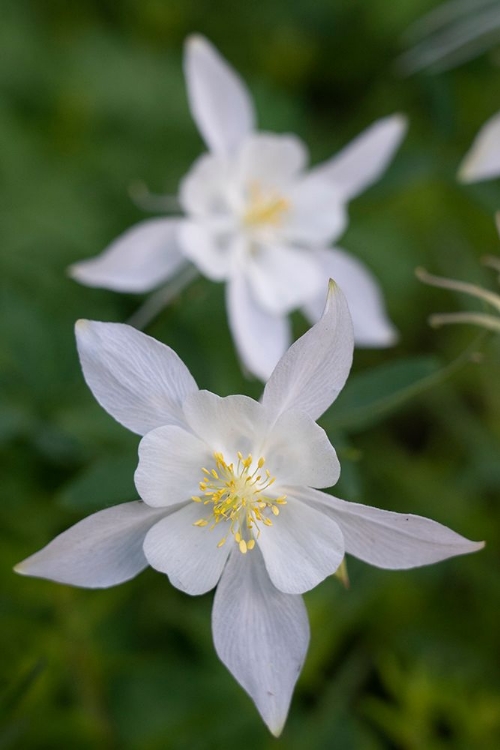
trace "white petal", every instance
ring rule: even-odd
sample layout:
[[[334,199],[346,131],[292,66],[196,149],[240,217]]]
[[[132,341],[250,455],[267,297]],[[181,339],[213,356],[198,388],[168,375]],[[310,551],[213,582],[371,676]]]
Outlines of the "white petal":
[[[224,397],[220,397],[210,392],[201,390],[187,398],[184,405],[184,411],[187,422],[194,433],[208,446],[211,457],[214,452],[220,452],[231,461],[236,460],[238,450],[245,455],[255,452],[256,442],[265,431],[268,423],[268,418],[261,404],[248,397],[241,395],[235,395]]]
[[[207,153],[197,159],[186,176],[181,180],[179,196],[182,207],[186,213],[199,217],[226,216],[230,208],[230,197],[231,163],[227,158],[213,153]]]
[[[310,173],[300,180],[290,191],[287,196],[290,201],[290,210],[286,217],[286,222],[283,229],[283,235],[294,242],[306,245],[310,247],[328,244],[337,238],[345,229],[347,222],[347,215],[343,195],[336,185],[329,180],[314,173]]]
[[[335,156],[326,162],[314,168],[313,173],[329,179],[337,185],[345,200],[349,200],[357,195],[367,188],[379,178],[385,170],[406,133],[407,127],[407,121],[404,116],[397,114],[379,120],[374,123],[358,136]]]
[[[245,367],[253,374],[265,382],[269,377],[281,356],[285,353],[290,343],[291,337],[289,320],[283,315],[271,314],[265,310],[256,302],[243,271],[237,270],[229,281],[226,291],[226,298],[229,324],[238,353]]]
[[[197,390],[196,384],[188,369],[172,349],[127,325],[79,320],[75,327],[80,360],[86,381],[100,405],[119,422],[132,431],[141,435],[164,424],[184,424],[181,406],[187,394]]]
[[[500,176],[500,112],[489,119],[480,130],[459,169],[459,178],[461,182],[469,183],[477,181],[491,179]]]
[[[275,244],[255,248],[254,252],[248,256],[246,271],[253,295],[257,303],[265,310],[272,314],[285,314],[295,309],[312,297],[316,297],[322,290],[325,297],[325,276],[318,261],[317,257],[308,250],[297,249],[290,246],[282,246]]]
[[[472,542],[437,522],[420,516],[398,513],[346,501],[312,490],[303,489],[300,498],[305,501],[309,500],[314,507],[320,509],[338,523],[344,536],[346,552],[368,563],[381,568],[394,569],[406,569],[434,563],[457,555],[466,554],[479,550],[484,546],[484,542]]]
[[[280,135],[269,133],[256,133],[245,140],[239,153],[236,169],[237,180],[249,189],[256,188],[260,191],[278,191],[288,188],[290,184],[306,166],[308,159],[307,149],[303,142],[295,135]]]
[[[149,219],[136,225],[114,240],[99,256],[73,264],[68,270],[69,274],[78,281],[91,287],[101,287],[117,291],[138,293],[148,291],[166,280],[177,272],[187,262],[181,253],[177,237],[180,221],[176,219]]]
[[[270,581],[259,553],[256,548],[251,554],[244,555],[234,552],[229,559],[216,591],[212,616],[212,624],[215,649],[220,659],[253,700],[264,721],[275,736],[279,736],[285,723],[294,687],[301,670],[306,655],[309,639],[309,629],[307,613],[301,597],[280,593]]]
[[[268,573],[274,585],[285,594],[301,594],[313,588],[328,576],[334,573],[342,562],[344,555],[344,542],[341,530],[335,521],[304,503],[296,499],[294,488],[289,488],[287,495],[287,504],[281,507],[279,516],[272,518],[272,526],[261,525],[257,543],[263,555]]]
[[[278,363],[265,387],[262,399],[263,404],[277,416],[289,409],[304,411],[314,419],[318,418],[335,399],[345,383],[351,366],[353,353],[353,337],[352,324],[346,300],[340,289],[334,282],[330,282],[326,305],[322,318],[308,331],[290,347]]]
[[[209,41],[200,35],[194,35],[189,38],[186,45],[184,65],[189,103],[192,115],[201,134],[209,149],[218,153],[229,153],[238,147],[244,137],[253,130],[255,118],[252,100],[245,84],[238,74],[228,64]]]
[[[323,269],[325,278],[333,278],[343,291],[347,300],[353,323],[355,345],[362,347],[384,347],[393,345],[397,341],[398,333],[388,317],[379,284],[367,267],[360,261],[342,250],[336,248],[317,251],[318,262]],[[323,292],[304,306],[304,312],[313,324],[319,319],[324,306],[325,296]]]
[[[234,246],[234,237],[232,232],[222,232],[212,229],[210,224],[199,221],[184,221],[179,231],[179,241],[183,249],[184,255],[190,259],[205,276],[215,281],[220,281],[225,279],[229,276],[233,262]]]
[[[295,411],[287,411],[275,421],[259,453],[266,458],[266,466],[277,479],[279,484],[312,486],[317,488],[330,486],[336,483],[340,474],[340,466],[335,452],[324,430],[315,423],[307,414]]]
[[[212,457],[205,444],[196,437],[177,426],[165,426],[150,431],[142,439],[139,448],[139,462],[135,475],[136,487],[141,498],[149,505],[155,507],[163,507],[188,501],[193,495],[199,495],[199,484],[203,477],[202,468],[212,461]]]
[[[165,515],[165,510],[152,509],[138,501],[123,504],[100,511],[81,521],[59,535],[45,547],[22,562],[15,567],[16,572],[26,575],[50,579],[61,583],[90,588],[105,588],[129,580],[143,570],[148,564],[143,552],[142,545],[147,532]]]
[[[215,528],[194,526],[196,521],[207,514],[206,509],[198,503],[192,501],[184,507],[160,521],[149,531],[144,542],[144,553],[150,565],[161,572],[166,573],[175,587],[191,595],[203,594],[215,587],[220,577],[233,543],[230,538],[222,548],[217,546],[220,541],[228,532],[228,524],[223,522],[219,524]]]

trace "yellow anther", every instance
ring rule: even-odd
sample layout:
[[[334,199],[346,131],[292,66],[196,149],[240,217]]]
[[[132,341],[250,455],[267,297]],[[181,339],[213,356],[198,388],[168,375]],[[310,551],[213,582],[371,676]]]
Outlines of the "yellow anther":
[[[269,191],[264,192],[258,182],[249,184],[249,201],[247,209],[243,216],[243,222],[248,226],[264,225],[269,224],[273,226],[278,226],[282,223],[284,214],[290,209],[290,202],[285,198],[274,192]]]
[[[265,472],[260,472],[265,463],[265,458],[261,456],[255,463],[250,453],[245,458],[241,451],[237,453],[237,463],[227,463],[222,453],[217,452],[213,454],[215,465],[213,469],[202,468],[203,477],[199,484],[202,496],[192,496],[193,501],[211,507],[211,514],[206,519],[202,518],[195,522],[195,526],[202,527],[208,526],[211,531],[221,522],[228,523],[228,529],[242,554],[254,548],[261,531],[260,523],[269,527],[274,524],[268,515],[278,516],[280,511],[277,505],[285,504],[285,495],[275,499],[266,495],[266,490],[275,480],[267,468]],[[222,548],[230,535],[226,534],[216,545]]]

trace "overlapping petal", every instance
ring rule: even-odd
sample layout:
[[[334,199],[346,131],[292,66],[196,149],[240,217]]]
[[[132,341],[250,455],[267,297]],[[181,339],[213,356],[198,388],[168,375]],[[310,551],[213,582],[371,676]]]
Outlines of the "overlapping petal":
[[[79,320],[75,326],[78,350],[85,379],[100,405],[119,422],[132,431],[142,435],[159,426],[167,424],[185,425],[181,407],[187,394],[197,390],[197,386],[187,367],[172,349],[127,325]]]
[[[190,36],[186,44],[184,66],[189,103],[192,115],[201,134],[209,149],[217,153],[225,154],[233,152],[247,135],[251,133],[254,127],[255,117],[252,100],[245,83],[208,40],[200,35]]]
[[[287,194],[290,202],[290,209],[287,214],[282,233],[284,237],[295,243],[304,245],[309,248],[328,244],[337,238],[344,230],[347,224],[347,213],[343,194],[334,183],[321,175],[315,174],[314,170],[300,179]]]
[[[352,325],[346,300],[341,290],[334,282],[330,282],[323,318],[290,347],[278,363],[265,387],[261,402],[277,417],[288,409],[304,411],[315,420],[326,410],[335,399],[345,383],[352,363],[353,351],[353,338]]]
[[[147,433],[141,441],[139,448],[139,462],[135,475],[136,487],[141,498],[149,505],[155,507],[165,507],[186,501],[199,493],[199,483],[203,475],[202,468],[212,461],[212,456],[206,445],[197,437],[174,424],[157,428]]]
[[[407,122],[405,117],[399,114],[379,119],[359,135],[335,156],[314,168],[312,174],[331,180],[341,192],[344,200],[348,201],[373,184],[381,175],[387,167],[395,152],[399,146],[407,130]]]
[[[290,185],[306,167],[308,159],[308,152],[306,146],[297,136],[289,134],[285,135],[260,132],[253,134],[244,141],[238,154],[235,166],[235,177],[237,182],[251,189],[252,187],[266,191],[280,191],[289,187]]]
[[[187,213],[198,218],[205,218],[217,216],[225,216],[230,208],[231,184],[232,175],[231,162],[228,158],[217,154],[209,153],[203,155],[197,159],[186,176],[181,180],[179,196],[182,207]]]
[[[259,306],[264,310],[275,315],[285,314],[301,306],[305,302],[325,290],[325,276],[316,257],[308,251],[274,243],[267,246],[256,247],[248,256],[246,263],[246,273],[254,298]]]
[[[19,564],[15,568],[16,572],[26,575],[48,579],[61,583],[90,588],[105,588],[127,581],[143,570],[148,564],[143,552],[143,543],[147,533],[168,511],[150,508],[142,502],[135,501],[102,510],[79,522],[53,539],[48,545]]]
[[[229,325],[240,357],[244,366],[252,373],[264,381],[268,379],[281,356],[286,352],[291,340],[290,323],[284,314],[273,314],[263,309],[256,301],[247,279],[242,269],[237,269],[229,280],[226,291],[226,295]]]
[[[157,570],[167,574],[172,584],[177,588],[191,595],[200,595],[213,589],[217,584],[232,546],[230,539],[222,548],[217,545],[228,531],[226,523],[221,523],[213,529],[207,526],[203,527],[193,525],[207,513],[203,505],[190,501],[187,505],[157,523],[147,534],[144,543],[144,553],[150,565]]]
[[[258,545],[264,558],[267,571],[273,584],[281,591],[288,594],[301,594],[313,588],[337,570],[344,556],[344,540],[340,528],[333,519],[297,499],[294,488],[285,489],[287,496],[287,504],[282,506],[278,517],[273,519],[273,526],[262,526],[258,538]]]
[[[68,270],[69,274],[79,282],[94,287],[101,287],[122,292],[144,292],[149,291],[178,272],[186,262],[181,252],[177,238],[180,220],[166,218],[146,220],[137,224],[113,241],[109,247],[96,257],[73,264]]]
[[[272,475],[278,477],[280,485],[304,485],[318,488],[333,486],[340,476],[340,466],[335,451],[324,430],[315,423],[309,415],[296,411],[287,411],[280,416],[272,426],[259,451],[259,455],[266,456],[266,464]]]
[[[354,339],[357,346],[376,347],[392,346],[397,341],[397,331],[388,317],[380,287],[376,279],[366,266],[358,259],[338,248],[315,251],[318,263],[323,270],[325,277],[334,279],[340,286],[347,300],[352,319],[354,334]],[[304,305],[304,312],[313,324],[320,318],[324,305],[324,291]]]
[[[348,502],[314,490],[302,488],[298,495],[302,501],[309,502],[311,506],[323,512],[338,524],[344,537],[346,552],[368,563],[381,568],[392,569],[406,569],[435,563],[459,555],[471,553],[482,548],[485,543],[470,541],[443,525],[432,520],[419,516],[382,510],[374,507]]]
[[[234,260],[234,251],[235,237],[230,227],[214,228],[211,224],[185,220],[179,230],[179,241],[182,247],[184,255],[194,263],[204,275],[215,281],[227,279],[230,275]]]
[[[210,392],[201,390],[187,398],[184,405],[184,411],[187,422],[193,432],[202,440],[212,456],[214,452],[221,452],[227,458],[234,459],[238,451],[245,455],[254,452],[258,437],[266,429],[268,418],[261,404],[248,397],[241,395],[235,395],[224,397],[220,397]]]
[[[212,616],[212,623],[214,643],[218,656],[235,678],[248,693],[254,702],[264,721],[275,736],[279,736],[285,723],[294,687],[306,655],[309,639],[309,627],[306,609],[301,597],[282,593],[273,586],[266,571],[261,555],[257,549],[247,556],[234,552],[230,556],[216,591]]]
[[[486,122],[480,130],[459,169],[459,178],[462,182],[469,183],[482,180],[487,180],[500,176],[500,112],[498,112]]]

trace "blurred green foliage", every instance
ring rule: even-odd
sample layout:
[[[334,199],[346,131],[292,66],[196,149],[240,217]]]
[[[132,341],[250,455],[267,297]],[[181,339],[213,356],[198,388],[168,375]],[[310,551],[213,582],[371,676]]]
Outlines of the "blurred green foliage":
[[[498,108],[499,71],[486,55],[446,74],[399,79],[394,66],[405,27],[436,3],[431,0],[257,0],[253,4],[222,0],[80,0],[3,0],[0,30],[0,163],[2,176],[0,341],[1,573],[0,748],[166,750],[217,750],[225,747],[362,750],[438,750],[500,747],[500,642],[498,638],[500,531],[500,341],[467,329],[429,330],[425,318],[431,311],[469,308],[475,302],[418,284],[412,270],[416,267],[491,285],[494,277],[478,265],[481,254],[500,252],[492,215],[500,204],[499,182],[463,187],[454,180],[457,167],[482,122]],[[327,157],[375,119],[399,110],[409,114],[411,131],[386,176],[350,207],[351,224],[341,244],[364,260],[380,278],[401,342],[391,351],[357,351],[351,382],[323,420],[344,465],[338,495],[389,509],[431,516],[473,539],[487,538],[484,552],[410,572],[383,572],[349,559],[350,590],[332,578],[306,596],[313,638],[284,734],[278,742],[268,735],[252,704],[215,657],[210,634],[211,595],[192,599],[172,588],[165,577],[151,570],[125,585],[105,591],[86,591],[14,576],[12,566],[90,511],[136,497],[132,477],[138,440],[102,412],[83,383],[71,331],[76,317],[124,321],[136,310],[142,298],[81,287],[64,275],[69,263],[95,254],[120,232],[144,216],[127,195],[133,181],[144,180],[153,191],[172,191],[203,147],[187,110],[181,65],[182,41],[192,31],[204,32],[243,74],[255,95],[262,128],[299,133],[310,146],[313,161]],[[199,279],[149,327],[148,332],[173,346],[202,386],[218,393],[260,394],[259,383],[247,381],[238,368],[226,323],[221,286]],[[297,335],[306,323],[296,317]]]

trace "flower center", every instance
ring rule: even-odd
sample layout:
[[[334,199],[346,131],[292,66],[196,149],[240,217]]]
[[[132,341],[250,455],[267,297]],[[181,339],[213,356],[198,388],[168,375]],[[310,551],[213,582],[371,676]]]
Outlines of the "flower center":
[[[248,204],[243,215],[243,223],[249,227],[253,227],[263,224],[269,224],[275,227],[281,225],[285,213],[290,209],[290,201],[277,193],[263,190],[258,182],[253,182],[249,185],[248,192]]]
[[[260,524],[272,526],[271,514],[278,517],[280,510],[279,506],[286,504],[286,495],[271,499],[265,492],[275,481],[268,470],[262,471],[265,461],[262,456],[255,464],[250,453],[246,458],[238,451],[236,467],[233,463],[228,464],[221,453],[214,452],[215,467],[210,470],[202,467],[203,477],[199,484],[201,496],[193,496],[191,500],[210,507],[211,513],[208,517],[198,519],[194,525],[201,527],[209,526],[212,530],[221,522],[229,523],[229,531],[220,541],[217,546],[224,546],[230,532],[239,547],[240,552],[244,554],[255,547],[255,537],[260,535]]]

